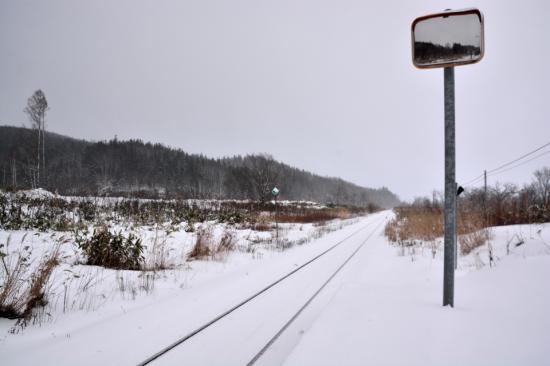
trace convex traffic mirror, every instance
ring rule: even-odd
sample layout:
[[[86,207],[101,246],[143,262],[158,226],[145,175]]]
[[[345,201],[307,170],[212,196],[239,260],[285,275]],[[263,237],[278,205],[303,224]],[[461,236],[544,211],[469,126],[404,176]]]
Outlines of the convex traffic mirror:
[[[449,67],[474,63],[482,59],[484,52],[484,31],[483,16],[479,10],[474,9],[454,11],[447,11],[420,17],[414,20],[412,24],[412,38],[413,64],[419,68]]]

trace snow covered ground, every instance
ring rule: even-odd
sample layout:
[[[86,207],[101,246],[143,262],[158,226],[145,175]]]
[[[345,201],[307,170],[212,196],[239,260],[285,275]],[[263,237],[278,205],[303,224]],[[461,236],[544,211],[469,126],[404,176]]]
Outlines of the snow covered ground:
[[[99,279],[100,283],[81,298],[85,305],[74,304],[64,312],[58,302],[51,317],[14,334],[8,333],[14,322],[0,318],[0,353],[3,365],[135,365],[221,313],[271,282],[342,240],[342,244],[304,269],[155,361],[152,365],[245,365],[296,312],[355,249],[365,244],[343,269],[258,360],[259,365],[546,365],[550,357],[550,224],[500,227],[492,229],[492,245],[496,265],[489,267],[486,245],[460,258],[456,281],[455,308],[442,308],[442,252],[433,257],[430,248],[418,247],[404,251],[389,244],[383,234],[383,226],[393,215],[386,211],[359,219],[304,245],[296,245],[286,251],[277,251],[261,244],[252,252],[237,250],[224,260],[181,263],[175,269],[161,272],[154,282],[154,290],[147,294],[139,288],[146,279],[137,277],[140,272],[106,270],[93,267],[70,264],[75,257],[71,254],[59,270],[79,271],[70,297],[76,296],[88,279]],[[289,228],[287,235],[297,240],[308,236],[316,228],[305,225]],[[48,238],[41,234],[34,237],[37,245]],[[181,244],[186,234],[169,239]],[[15,244],[21,232],[11,233]],[[242,233],[239,240],[258,233]]]
[[[10,243],[7,251],[14,255],[24,247],[30,247],[35,262],[57,242],[61,242],[61,264],[54,270],[51,289],[46,308],[24,330],[17,326],[14,320],[0,319],[0,353],[8,365],[26,365],[39,363],[48,365],[103,364],[136,364],[185,332],[195,328],[267,283],[295,268],[296,263],[307,260],[314,254],[333,244],[336,239],[355,231],[363,224],[361,219],[352,218],[347,220],[335,220],[322,224],[279,224],[279,241],[292,248],[283,250],[273,241],[274,231],[257,231],[211,222],[195,224],[195,232],[185,232],[186,223],[169,235],[153,227],[143,226],[131,228],[131,232],[140,237],[148,248],[145,254],[146,262],[153,257],[152,249],[155,241],[163,243],[163,250],[172,269],[154,272],[113,270],[80,264],[82,254],[71,241],[63,242],[68,233],[29,231],[0,231],[0,243]],[[214,241],[229,230],[235,237],[235,249],[214,260],[185,260],[196,239],[196,231],[205,225],[210,227]],[[127,232],[128,228],[113,228]]]
[[[330,301],[308,329],[299,329],[304,334],[285,360],[284,365],[513,365],[548,365],[550,358],[550,224],[537,225],[519,225],[493,228],[492,244],[496,259],[495,267],[488,267],[487,246],[460,258],[455,287],[455,308],[442,307],[442,260],[439,254],[434,260],[429,250],[417,250],[414,255],[400,256],[400,251],[389,246],[382,237],[372,241],[359,254],[344,272],[341,284]]]

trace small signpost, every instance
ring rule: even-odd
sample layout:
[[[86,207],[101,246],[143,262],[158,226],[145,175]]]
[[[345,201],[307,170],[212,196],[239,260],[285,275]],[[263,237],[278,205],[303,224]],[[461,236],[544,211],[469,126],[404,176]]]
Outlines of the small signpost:
[[[278,212],[277,199],[280,191],[279,190],[277,187],[274,187],[271,192],[272,196],[274,197],[275,203],[275,213],[276,231],[276,242],[278,245]]]
[[[454,271],[456,256],[456,205],[457,191],[455,167],[455,106],[454,67],[479,62],[484,56],[484,22],[482,13],[477,9],[467,9],[457,11],[447,10],[443,12],[420,17],[414,20],[411,27],[412,45],[412,62],[418,68],[444,68],[444,100],[445,122],[445,172],[444,247],[444,277],[443,306],[449,305],[454,307]]]

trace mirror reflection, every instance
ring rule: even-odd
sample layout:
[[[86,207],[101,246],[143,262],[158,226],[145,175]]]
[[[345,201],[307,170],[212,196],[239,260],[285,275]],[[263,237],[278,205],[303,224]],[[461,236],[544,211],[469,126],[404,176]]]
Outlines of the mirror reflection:
[[[442,14],[433,17],[421,18],[413,23],[413,40],[414,44],[413,55],[414,64],[419,67],[426,67],[449,66],[472,63],[480,60],[482,56],[483,38],[482,20],[480,13],[472,12],[474,13]]]

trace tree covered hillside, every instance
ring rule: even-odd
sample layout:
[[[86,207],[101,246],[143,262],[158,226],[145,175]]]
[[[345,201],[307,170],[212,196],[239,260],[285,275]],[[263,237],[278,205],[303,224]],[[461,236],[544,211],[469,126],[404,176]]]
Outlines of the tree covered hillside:
[[[208,158],[202,155],[189,154],[179,149],[170,148],[160,144],[145,143],[139,140],[122,141],[115,139],[109,141],[89,142],[46,132],[43,147],[44,168],[37,179],[37,152],[38,136],[36,130],[16,127],[0,126],[0,186],[5,189],[42,187],[62,194],[81,195],[124,195],[154,197],[160,196],[190,198],[244,199],[267,200],[273,186],[280,187],[282,199],[309,200],[325,203],[361,205],[373,204],[383,207],[392,207],[399,202],[398,197],[386,188],[374,189],[361,187],[338,178],[322,177],[277,161],[268,155],[251,155],[217,159]]]

